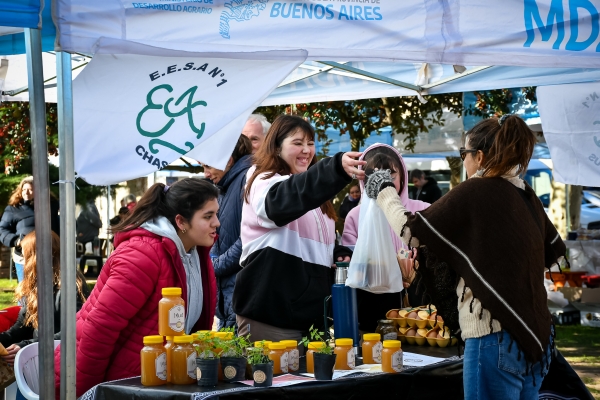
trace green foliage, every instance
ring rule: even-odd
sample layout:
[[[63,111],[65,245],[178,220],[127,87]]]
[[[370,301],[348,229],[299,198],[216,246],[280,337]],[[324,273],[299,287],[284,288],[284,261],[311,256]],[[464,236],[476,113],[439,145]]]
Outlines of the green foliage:
[[[217,349],[222,349],[223,341],[219,338],[212,336],[211,332],[202,332],[197,334],[200,344],[193,344],[197,354],[197,358],[204,359],[210,359],[219,358],[219,353],[218,355]]]
[[[319,342],[323,343],[323,347],[316,350],[316,352],[329,355],[333,354],[333,349],[332,345],[333,339],[326,339],[325,332],[318,332],[320,331],[312,326],[309,329],[309,333],[310,339],[307,337],[303,337],[300,343],[306,347],[308,347],[309,342]]]
[[[475,106],[471,105],[464,110],[465,114],[479,116],[484,118],[497,117],[512,112],[511,108],[519,108],[527,102],[537,101],[535,91],[536,87],[525,87],[520,89],[521,93],[517,94],[517,98],[514,98],[514,89],[502,89],[486,91],[480,91],[474,92],[477,99]]]
[[[221,353],[221,357],[243,357],[245,350],[251,346],[251,344],[249,340],[250,334],[243,336],[239,336],[235,335],[235,330],[233,326],[229,328],[221,328],[220,331],[225,332],[231,333],[232,336],[231,339],[227,339],[222,341],[222,346],[223,352]]]
[[[248,348],[246,352],[246,356],[248,364],[252,365],[265,364],[271,361],[268,356],[264,354],[264,348],[266,347],[266,343],[264,340],[260,342],[262,347],[254,347]]]
[[[29,117],[29,102],[6,102],[0,104],[0,156],[4,161],[5,167],[18,169],[23,161],[29,158],[31,151],[30,120]],[[48,153],[51,155],[58,155],[58,129],[57,106],[53,103],[46,103],[46,125],[48,144]]]

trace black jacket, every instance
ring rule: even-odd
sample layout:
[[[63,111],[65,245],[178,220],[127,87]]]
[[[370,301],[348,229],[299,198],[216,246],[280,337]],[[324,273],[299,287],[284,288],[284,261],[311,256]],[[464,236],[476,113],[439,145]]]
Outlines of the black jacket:
[[[0,221],[0,240],[6,247],[14,247],[17,239],[21,239],[26,235],[34,230],[35,226],[34,213],[34,205],[33,201],[25,201],[16,206],[7,206]],[[55,199],[51,199],[51,228],[56,234],[60,234],[59,204]]]
[[[38,331],[31,326],[24,325],[26,311],[26,307],[22,305],[17,319],[11,328],[4,332],[0,333],[0,343],[5,347],[15,344],[22,348],[30,344],[38,341]],[[55,335],[54,339],[60,340],[61,313],[60,309],[61,303],[60,289],[54,290],[54,331]],[[83,275],[78,271],[77,276],[82,279],[82,291],[86,299],[89,295],[90,291]],[[83,306],[83,300],[77,295],[77,303],[76,307],[77,311]]]
[[[349,195],[347,195],[340,206],[339,210],[339,214],[340,218],[345,219],[348,213],[355,207],[360,203],[360,199],[356,200],[357,201],[352,201],[349,199]]]
[[[251,165],[251,156],[247,155],[238,160],[223,177],[219,183],[220,193],[218,201],[220,206],[218,214],[220,226],[217,230],[218,238],[211,250],[211,257],[217,281],[217,287],[218,291],[216,316],[223,322],[225,327],[236,326],[236,316],[233,310],[232,300],[236,277],[237,273],[241,270],[240,263],[240,257],[242,253],[242,245],[240,235],[243,195],[246,182],[246,174]]]
[[[426,183],[418,194],[416,200],[423,201],[432,204],[437,200],[442,197],[442,192],[438,185],[436,180],[434,178],[428,177]]]
[[[95,237],[99,235],[99,231],[102,226],[102,222],[97,208],[94,203],[90,202],[83,208],[76,221],[77,239],[80,243],[87,243],[92,241]]]

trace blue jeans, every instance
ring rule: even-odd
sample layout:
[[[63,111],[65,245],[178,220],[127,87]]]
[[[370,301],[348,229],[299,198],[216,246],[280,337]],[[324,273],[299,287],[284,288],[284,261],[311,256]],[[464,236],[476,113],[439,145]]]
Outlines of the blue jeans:
[[[467,339],[465,345],[463,375],[465,400],[510,399],[531,400],[538,399],[538,393],[542,383],[541,371],[545,376],[549,368],[545,363],[542,371],[542,365],[539,361],[533,367],[534,379],[530,369],[526,372],[526,363],[524,355],[521,353],[520,361],[518,356],[519,352],[516,341],[512,345],[510,353],[509,349],[511,336],[505,330],[478,338]],[[550,346],[547,350],[548,361],[550,359]]]
[[[15,267],[17,275],[17,280],[18,282],[22,282],[24,278],[24,264],[16,263],[15,262]]]

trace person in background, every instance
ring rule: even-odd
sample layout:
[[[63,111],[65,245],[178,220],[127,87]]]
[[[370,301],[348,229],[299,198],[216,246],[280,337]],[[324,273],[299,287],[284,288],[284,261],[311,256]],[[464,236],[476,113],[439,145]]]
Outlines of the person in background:
[[[428,203],[408,199],[408,173],[401,154],[393,147],[379,142],[366,148],[360,159],[368,162],[366,168],[390,169],[392,173],[397,197],[401,199],[408,209],[414,212],[420,211],[430,207]],[[407,305],[403,304],[401,292],[377,294],[358,289],[357,294],[358,317],[360,330],[366,332],[374,332],[377,326],[378,320],[382,319],[389,310]],[[341,244],[345,245],[355,245],[358,239],[359,229],[359,220],[361,205],[350,211],[346,219]],[[410,250],[397,236],[390,226],[387,226],[397,256],[401,250]],[[415,292],[416,287],[408,290],[408,299],[411,306],[422,306],[422,296],[418,296]],[[399,260],[399,263],[412,263],[414,260]],[[360,181],[360,185],[364,190],[364,182]]]
[[[24,262],[21,247],[21,242],[25,236],[35,229],[34,208],[34,196],[33,177],[30,176],[23,179],[11,194],[8,205],[5,209],[0,222],[0,240],[5,246],[14,248],[13,259],[17,274],[17,278],[20,283],[23,279],[23,274]],[[59,204],[53,196],[51,196],[50,208],[51,212],[50,217],[52,231],[59,235],[60,233]]]
[[[242,130],[242,134],[249,138],[252,144],[252,154],[256,154],[258,150],[264,141],[267,133],[271,125],[267,120],[265,116],[261,114],[251,114]]]
[[[129,212],[129,208],[125,207],[121,207],[119,210],[117,215],[111,219],[110,220],[110,226],[116,226],[126,218]]]
[[[81,243],[85,249],[86,244],[94,241],[94,239],[98,237],[102,223],[97,207],[94,203],[94,199],[89,199],[77,218],[76,223],[77,241]]]
[[[216,315],[219,320],[218,329],[225,327],[236,327],[236,316],[233,310],[232,300],[237,273],[241,270],[240,263],[240,257],[242,253],[242,244],[240,234],[240,226],[242,215],[243,192],[246,184],[246,174],[251,165],[252,144],[249,138],[241,134],[224,171],[204,165],[205,176],[220,188],[219,201],[219,211],[218,215],[221,225],[217,230],[218,238],[211,250],[211,257],[217,281],[218,293]]]
[[[190,334],[199,330],[210,330],[213,324],[216,302],[216,284],[209,252],[216,238],[218,203],[218,189],[208,181],[186,177],[170,186],[158,182],[147,190],[129,216],[112,230],[115,234],[115,248],[104,265],[94,289],[76,317],[76,396],[80,396],[93,386],[106,381],[137,376],[141,374],[140,353],[143,346],[143,337],[158,334],[158,304],[162,297],[162,289],[166,287],[178,287],[182,289],[182,298],[185,303],[185,333]],[[60,345],[55,351],[55,387],[60,393]]]
[[[8,354],[2,358],[12,365],[17,352],[22,348],[38,340],[38,314],[39,306],[37,292],[36,243],[36,232],[31,232],[22,239],[22,246],[24,261],[24,279],[20,282],[15,290],[15,301],[22,304],[17,321],[6,331],[0,333],[0,342],[6,349]],[[57,234],[52,231],[52,261],[54,296],[53,306],[54,310],[54,327],[55,339],[60,339],[61,313],[60,308],[61,304],[60,297],[61,293],[60,282],[60,240]],[[77,292],[77,310],[79,310],[89,295],[90,291],[82,274],[77,270],[76,280]]]
[[[407,245],[420,247],[417,281],[423,284],[445,325],[455,334],[460,334],[465,343],[463,373],[464,399],[511,399],[538,400],[540,387],[552,361],[553,337],[553,320],[548,308],[543,273],[559,263],[566,253],[566,247],[536,194],[519,176],[527,170],[537,138],[520,116],[510,115],[482,120],[466,134],[465,146],[460,152],[468,178],[426,210],[412,214],[397,195],[389,171],[381,170],[371,173],[365,186],[365,194],[376,200],[394,231]]]
[[[251,340],[265,340],[278,341],[284,339],[301,340],[311,326],[321,327],[323,323],[323,300],[330,294],[333,281],[333,259],[337,259],[335,239],[335,211],[330,200],[354,178],[365,176],[364,172],[355,167],[365,163],[356,160],[360,153],[340,153],[317,162],[315,155],[315,132],[310,123],[297,116],[282,115],[275,120],[254,159],[256,164],[248,170],[241,222],[242,253],[240,261],[242,269],[237,275],[233,298],[233,309],[237,316],[239,335],[251,334]]]
[[[426,178],[424,172],[420,170],[416,169],[410,172],[410,179],[416,189],[415,196],[415,200],[419,200],[431,204],[437,200],[442,197],[442,193],[435,179],[431,177]]]
[[[352,184],[349,191],[348,195],[344,199],[339,209],[339,214],[340,218],[345,219],[348,213],[355,207],[359,204],[361,196],[360,188],[358,184]]]
[[[124,198],[125,206],[131,211],[137,204],[137,199],[135,195],[133,194],[129,194]]]

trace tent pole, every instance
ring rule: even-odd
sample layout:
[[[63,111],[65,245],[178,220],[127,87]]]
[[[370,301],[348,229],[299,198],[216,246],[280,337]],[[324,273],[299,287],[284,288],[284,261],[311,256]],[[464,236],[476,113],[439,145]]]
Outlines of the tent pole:
[[[421,93],[423,91],[423,87],[418,86],[397,80],[373,73],[346,65],[335,62],[325,61],[318,61],[319,63],[334,67],[334,68],[370,78],[378,81],[390,84],[408,89]]]
[[[107,187],[107,206],[106,239],[106,253],[107,259],[110,254],[110,243],[109,239],[110,235],[110,220],[111,212],[110,214],[111,206],[111,187],[109,184]]]
[[[73,104],[72,89],[71,54],[64,52],[56,52],[58,104],[59,154],[61,229],[61,365],[61,400],[76,400],[75,383],[76,344],[75,339],[76,296],[77,292],[76,281],[76,268],[75,193],[74,159]]]
[[[28,71],[28,82],[30,98],[30,126],[32,147],[33,174],[35,195],[34,199],[35,215],[37,283],[39,311],[38,320],[39,348],[38,352],[39,368],[39,395],[41,399],[49,399],[54,398],[54,317],[53,284],[50,202],[45,100],[44,93],[41,42],[41,31],[37,29],[24,28]]]

